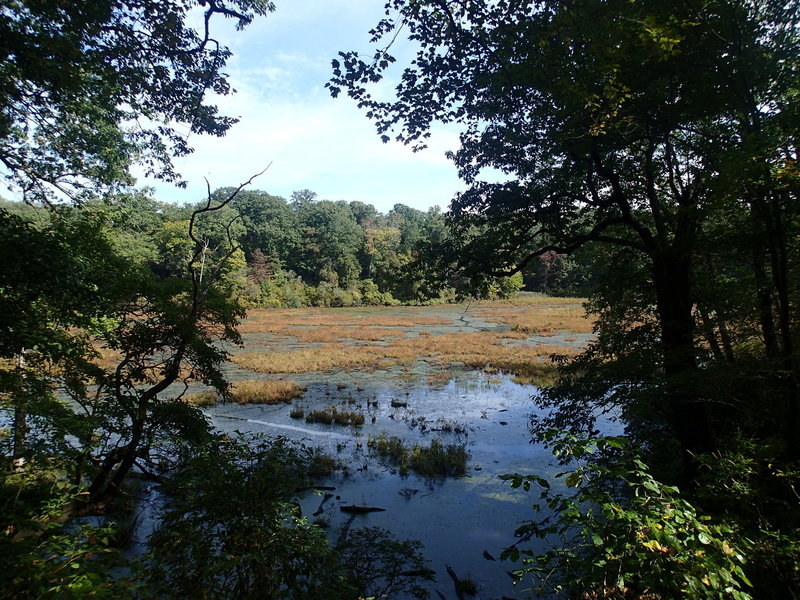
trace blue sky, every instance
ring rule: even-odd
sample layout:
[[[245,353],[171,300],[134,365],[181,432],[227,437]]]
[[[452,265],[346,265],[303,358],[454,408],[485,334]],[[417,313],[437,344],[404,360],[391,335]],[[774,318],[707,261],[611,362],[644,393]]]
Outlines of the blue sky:
[[[213,188],[240,184],[272,162],[270,169],[251,186],[287,198],[294,190],[311,189],[324,199],[368,202],[385,213],[397,202],[424,210],[436,204],[445,209],[456,192],[462,188],[453,165],[444,157],[445,150],[457,148],[457,132],[443,129],[434,131],[428,150],[416,153],[396,142],[381,144],[373,125],[349,98],[342,96],[333,100],[324,86],[330,75],[330,63],[340,50],[357,50],[372,54],[368,32],[383,15],[383,0],[276,0],[276,12],[251,24],[245,31],[236,32],[233,27],[217,22],[214,34],[235,53],[225,69],[237,94],[217,100],[224,113],[241,118],[224,139],[196,136],[189,139],[196,152],[176,164],[189,185],[186,190],[140,178],[139,184],[156,187],[156,198],[166,201],[196,201],[205,197],[205,176]],[[386,93],[390,91],[392,82],[385,82]]]

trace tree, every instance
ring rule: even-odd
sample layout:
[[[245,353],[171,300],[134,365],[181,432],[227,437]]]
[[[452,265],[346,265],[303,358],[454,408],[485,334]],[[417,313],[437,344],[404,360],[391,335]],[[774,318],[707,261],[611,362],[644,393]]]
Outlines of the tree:
[[[204,98],[208,92],[224,95],[232,92],[223,68],[231,52],[212,37],[210,26],[215,16],[234,19],[239,29],[274,8],[269,0],[144,0],[81,0],[70,2],[10,0],[0,15],[0,158],[6,180],[29,200],[52,200],[53,194],[78,199],[90,196],[97,184],[113,188],[131,181],[127,168],[135,162],[144,166],[146,173],[171,181],[180,180],[171,159],[192,152],[185,134],[176,129],[176,124],[187,126],[190,132],[223,135],[236,120],[222,115]],[[192,10],[203,11],[201,33],[186,23]]]
[[[198,230],[198,223],[210,214],[224,211],[248,181],[220,200],[210,194],[205,203],[194,210],[188,224],[188,233],[192,248],[182,277],[152,278],[132,280],[132,293],[115,308],[113,324],[102,337],[105,347],[119,356],[113,371],[97,378],[94,402],[75,400],[97,422],[104,435],[97,447],[88,447],[85,451],[94,453],[95,467],[88,490],[88,504],[101,507],[119,496],[125,478],[133,467],[157,462],[152,453],[156,447],[202,441],[208,434],[206,420],[193,408],[180,401],[189,380],[200,381],[215,388],[224,397],[229,386],[220,368],[228,355],[218,342],[238,342],[240,338],[234,327],[243,313],[242,308],[230,298],[221,276],[230,258],[240,250],[232,237],[229,223],[224,229],[227,239],[216,247],[217,255],[214,261],[206,260],[210,242]],[[184,386],[177,394],[167,392],[174,382]]]
[[[729,180],[748,186],[732,158],[744,156],[755,165],[761,185],[753,199],[734,196],[726,202],[748,202],[757,216],[776,188],[764,173],[792,164],[796,131],[784,125],[796,111],[790,93],[797,81],[797,2],[718,0],[669,2],[645,1],[500,2],[435,0],[418,2],[395,0],[387,3],[387,17],[375,27],[373,41],[392,40],[401,27],[419,47],[414,62],[403,71],[392,102],[371,96],[368,86],[381,80],[395,59],[389,54],[391,41],[368,62],[349,51],[333,62],[334,76],[329,86],[334,97],[344,88],[371,116],[384,140],[394,131],[398,140],[422,148],[435,120],[462,125],[461,148],[450,155],[469,189],[454,200],[449,215],[457,231],[483,227],[486,235],[471,237],[460,253],[485,260],[489,269],[522,268],[546,252],[570,253],[588,243],[612,244],[643,257],[654,300],[658,342],[658,367],[647,383],[661,398],[661,407],[692,471],[690,455],[714,447],[707,405],[694,389],[700,377],[693,311],[697,296],[693,275],[704,225],[723,200],[719,182]],[[775,256],[771,291],[785,287],[785,267],[781,268],[780,231],[758,251]],[[757,115],[774,125],[755,153],[747,141],[748,121]],[[481,182],[480,172],[491,166],[513,177],[505,183]],[[782,210],[773,202],[772,224]],[[796,410],[790,427],[797,430]]]
[[[283,198],[258,190],[247,190],[240,194],[236,201],[235,207],[241,216],[246,233],[242,241],[243,249],[251,262],[256,250],[284,265],[296,254],[301,244],[299,227],[296,214]],[[220,190],[216,193],[225,192]]]
[[[322,281],[345,288],[355,283],[361,271],[358,256],[364,244],[365,234],[356,221],[347,203],[341,202],[326,201],[308,202],[298,205],[297,212],[303,235],[303,245],[296,263],[287,265],[311,283],[318,284]]]

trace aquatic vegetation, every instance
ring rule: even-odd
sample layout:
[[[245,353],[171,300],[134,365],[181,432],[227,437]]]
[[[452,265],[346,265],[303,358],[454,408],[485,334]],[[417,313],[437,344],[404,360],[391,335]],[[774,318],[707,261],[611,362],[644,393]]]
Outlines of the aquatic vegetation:
[[[445,445],[440,439],[433,439],[428,446],[418,444],[408,447],[405,441],[400,438],[383,433],[377,437],[369,436],[368,447],[378,456],[389,461],[393,465],[397,466],[401,473],[406,473],[411,470],[425,477],[442,477],[449,476],[460,477],[465,475],[468,455],[464,444],[451,444]]]
[[[217,392],[211,391],[199,392],[201,393],[183,395],[182,401],[192,406],[199,407],[214,406],[217,401]]]
[[[453,377],[452,373],[448,370],[444,370],[440,371],[436,371],[432,373],[427,376],[426,380],[429,385],[433,387],[442,386],[446,385]]]
[[[537,304],[527,307],[518,307],[502,309],[482,308],[477,311],[486,321],[507,324],[513,332],[542,335],[553,335],[558,332],[565,331],[575,333],[591,333],[593,325],[581,304],[567,304],[558,301],[567,299],[547,298],[548,303]]]
[[[551,371],[544,366],[550,364],[552,355],[570,356],[578,353],[576,349],[553,345],[507,344],[500,334],[489,332],[471,333],[449,333],[435,336],[395,339],[384,345],[362,345],[326,344],[321,346],[284,352],[246,352],[234,355],[232,361],[252,371],[267,373],[302,373],[335,370],[375,369],[398,365],[409,365],[420,359],[425,359],[443,366],[458,364],[491,372],[499,370],[523,376],[541,376]]]
[[[336,308],[270,309],[253,309],[248,312],[248,318],[242,323],[241,332],[282,333],[288,327],[323,327],[327,328],[346,327],[386,327],[405,328],[420,325],[446,325],[451,323],[448,319],[424,314],[425,308],[405,309],[399,315],[397,309],[374,307],[367,310],[344,310]]]
[[[300,419],[304,418],[305,414],[305,410],[299,407],[295,407],[291,410],[290,414],[290,418],[295,419]]]
[[[305,329],[289,328],[282,330],[283,334],[292,336],[301,341],[311,343],[322,342],[327,343],[338,342],[344,339],[350,339],[364,341],[378,341],[404,335],[403,331],[397,328],[393,329],[358,326],[339,326],[335,327],[307,328]]]
[[[321,410],[315,410],[307,414],[305,417],[306,422],[312,423],[335,424],[341,425],[360,426],[364,424],[365,420],[364,414],[356,411],[344,411],[332,406],[327,409]]]
[[[285,352],[247,352],[233,355],[232,361],[245,368],[256,372],[269,373],[303,373],[320,371],[377,368],[415,359],[416,355],[409,350],[398,351],[374,346],[346,346],[342,344],[327,344],[322,346]]]
[[[231,387],[231,397],[237,404],[275,404],[283,402],[289,402],[293,399],[299,397],[306,391],[305,387],[289,380],[245,380],[235,382]]]
[[[343,467],[342,463],[334,457],[324,453],[320,450],[315,450],[311,456],[311,461],[307,473],[309,477],[315,478],[319,478],[327,476]]]

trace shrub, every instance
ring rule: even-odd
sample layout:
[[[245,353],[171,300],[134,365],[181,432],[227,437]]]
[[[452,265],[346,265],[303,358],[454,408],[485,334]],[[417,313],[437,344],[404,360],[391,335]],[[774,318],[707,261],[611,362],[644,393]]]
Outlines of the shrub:
[[[392,538],[389,531],[381,528],[372,527],[352,530],[337,546],[351,579],[363,598],[389,598],[410,597],[424,599],[429,597],[429,592],[420,585],[420,579],[434,580],[434,573],[429,567],[422,554],[422,544],[415,540],[398,541]]]
[[[516,561],[522,558],[523,567],[513,573],[517,580],[533,577],[535,590],[540,593],[564,592],[570,597],[595,598],[675,598],[748,600],[752,597],[743,589],[751,585],[743,570],[744,550],[733,543],[734,530],[725,524],[715,523],[682,498],[677,488],[657,482],[640,459],[619,454],[625,443],[619,438],[583,439],[561,433],[549,432],[547,437],[556,457],[578,461],[578,467],[556,475],[566,486],[553,489],[548,481],[536,475],[505,475],[500,478],[528,491],[534,485],[541,489],[540,497],[550,512],[550,516],[526,522],[515,531],[522,540],[535,537],[547,540],[553,549],[541,554],[513,545],[502,552],[501,558]],[[597,450],[611,451],[611,460],[585,460]]]
[[[220,437],[206,448],[195,450],[184,468],[170,480],[166,491],[172,492],[170,510],[159,520],[160,526],[151,538],[150,549],[137,578],[142,587],[137,598],[254,598],[270,600],[289,598],[314,598],[347,599],[357,595],[346,582],[346,575],[335,551],[329,546],[324,532],[301,517],[295,504],[298,489],[308,485],[307,474],[313,463],[313,453],[282,438],[265,441]]]

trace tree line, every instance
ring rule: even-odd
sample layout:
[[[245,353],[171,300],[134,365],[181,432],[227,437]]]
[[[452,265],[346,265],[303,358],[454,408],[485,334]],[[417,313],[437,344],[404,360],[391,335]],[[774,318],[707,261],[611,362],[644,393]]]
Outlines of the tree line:
[[[508,298],[521,289],[550,293],[580,293],[593,275],[590,257],[581,264],[567,256],[554,254],[542,258],[522,275],[470,279],[455,270],[455,258],[445,253],[452,250],[452,232],[438,206],[424,212],[398,203],[384,216],[374,206],[361,202],[318,200],[311,190],[296,191],[289,200],[259,190],[243,189],[226,208],[199,217],[196,230],[204,241],[203,257],[210,267],[218,262],[225,249],[235,244],[236,248],[223,270],[232,294],[247,307],[279,307],[419,304],[453,301],[467,297]],[[42,229],[51,228],[57,219],[96,221],[120,255],[164,277],[185,275],[186,259],[193,253],[193,244],[188,234],[188,222],[196,204],[176,205],[157,201],[142,190],[83,202],[80,208],[63,206],[55,213],[41,206],[1,200],[0,208]],[[222,188],[211,194],[214,201],[223,199],[235,188]]]

